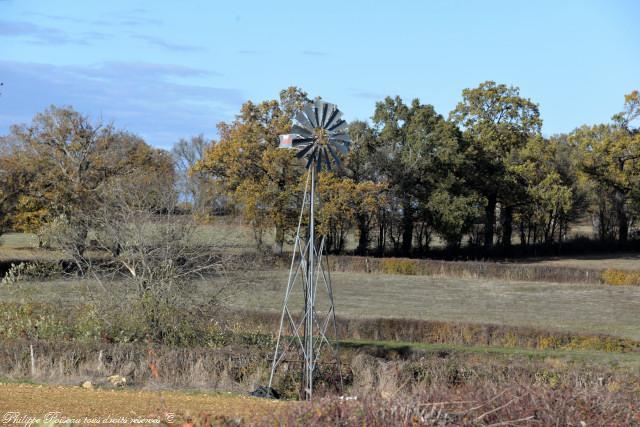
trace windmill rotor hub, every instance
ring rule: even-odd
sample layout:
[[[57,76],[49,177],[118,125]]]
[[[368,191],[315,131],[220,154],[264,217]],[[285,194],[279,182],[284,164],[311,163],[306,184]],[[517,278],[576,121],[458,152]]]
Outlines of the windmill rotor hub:
[[[306,104],[295,114],[295,122],[289,135],[281,135],[281,148],[292,148],[298,150],[297,157],[307,159],[306,169],[315,166],[317,172],[324,168],[330,170],[333,163],[340,167],[340,160],[338,153],[345,154],[349,149],[351,142],[348,133],[348,123],[342,119],[342,112],[333,104],[327,103],[318,98]]]
[[[318,144],[323,145],[327,145],[328,143],[328,136],[329,136],[326,130],[322,128],[316,128],[316,140]]]

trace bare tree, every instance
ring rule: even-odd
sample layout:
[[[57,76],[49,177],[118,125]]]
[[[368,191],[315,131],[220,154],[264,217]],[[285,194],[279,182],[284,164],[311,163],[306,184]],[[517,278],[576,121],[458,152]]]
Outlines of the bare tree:
[[[176,215],[177,194],[172,189],[155,192],[139,185],[139,171],[133,171],[129,175],[115,177],[100,189],[98,207],[91,212],[92,236],[90,248],[84,253],[69,251],[81,273],[92,277],[106,291],[115,284],[124,285],[129,303],[143,314],[149,332],[154,339],[163,340],[166,333],[173,327],[172,323],[180,314],[193,309],[195,292],[194,287],[197,280],[216,275],[224,274],[227,263],[224,256],[199,239],[196,224],[191,216]],[[216,304],[225,288],[221,286],[208,303]],[[57,245],[65,247],[64,238]],[[160,189],[163,183],[158,183]]]
[[[210,193],[211,187],[210,178],[199,172],[192,170],[193,166],[204,158],[204,155],[210,144],[205,140],[204,135],[192,136],[189,140],[182,139],[174,145],[171,152],[178,177],[178,187],[182,198],[193,206],[195,212],[200,214],[204,213],[207,204],[212,197]]]

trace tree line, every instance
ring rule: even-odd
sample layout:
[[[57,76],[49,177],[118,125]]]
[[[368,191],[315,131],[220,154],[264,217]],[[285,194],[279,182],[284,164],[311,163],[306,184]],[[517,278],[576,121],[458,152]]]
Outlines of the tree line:
[[[319,224],[332,252],[345,252],[349,236],[356,238],[355,254],[427,255],[437,240],[453,253],[469,246],[487,253],[498,248],[507,255],[513,246],[560,245],[568,239],[571,226],[583,221],[592,224],[598,240],[624,242],[631,238],[640,213],[640,98],[637,90],[625,96],[622,111],[614,115],[609,123],[583,126],[568,134],[544,137],[538,104],[520,95],[519,88],[487,81],[474,88],[463,90],[461,100],[447,116],[438,113],[433,106],[414,99],[408,104],[399,97],[388,97],[376,104],[370,121],[353,121],[349,129],[353,144],[340,169],[319,174]],[[92,225],[89,213],[104,205],[106,189],[130,181],[150,195],[158,194],[157,203],[147,203],[157,213],[166,210],[167,189],[176,190],[172,210],[179,206],[204,222],[223,214],[240,216],[251,226],[257,246],[264,246],[266,231],[275,233],[276,250],[282,250],[295,230],[302,196],[305,169],[291,151],[278,149],[278,135],[290,132],[294,112],[310,98],[303,90],[293,87],[281,91],[279,99],[244,103],[234,121],[218,123],[218,141],[207,141],[201,136],[177,142],[170,153],[153,148],[135,135],[95,123],[70,108],[51,108],[36,116],[30,125],[14,126],[0,146],[0,226],[5,230],[42,232],[55,223],[75,230],[78,250],[82,250]]]

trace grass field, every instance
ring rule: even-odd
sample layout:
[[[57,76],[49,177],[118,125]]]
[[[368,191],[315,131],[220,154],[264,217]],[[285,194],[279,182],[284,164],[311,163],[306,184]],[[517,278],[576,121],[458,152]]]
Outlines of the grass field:
[[[397,341],[365,340],[340,340],[340,347],[354,349],[374,349],[418,352],[424,354],[458,354],[470,357],[474,356],[491,358],[539,360],[548,363],[571,363],[601,368],[606,367],[620,369],[640,375],[640,356],[633,353],[619,353],[588,350],[556,350],[548,349],[544,350],[514,347],[476,346],[448,344],[416,343]]]
[[[609,269],[632,270],[640,271],[640,254],[636,253],[622,253],[612,255],[608,254],[604,255],[594,255],[574,257],[552,258],[528,259],[523,260],[522,263],[527,264],[539,264],[551,266],[596,269]]]
[[[600,333],[640,340],[640,287],[618,287],[581,284],[577,285],[535,282],[517,282],[417,276],[376,275],[361,273],[333,273],[333,280],[338,315],[353,317],[396,317],[432,320],[524,326],[583,333]],[[232,285],[225,301],[233,307],[255,309],[278,310],[281,306],[288,272],[283,270],[254,271],[234,274],[224,279]],[[54,280],[45,282],[25,282],[15,286],[0,287],[0,299],[4,301],[35,301],[71,304],[101,297],[103,290],[94,282],[87,280]],[[221,284],[222,279],[197,283],[198,300],[207,301]],[[124,298],[123,291],[117,283],[110,283],[108,291],[111,297]],[[292,297],[296,301],[301,301],[300,289],[296,289]]]
[[[577,284],[518,282],[502,280],[481,280],[466,278],[382,275],[354,273],[350,272],[333,274],[338,314],[346,316],[367,317],[398,317],[434,320],[528,326],[578,332],[602,333],[640,340],[640,287],[617,287]],[[284,269],[232,273],[229,279],[233,286],[228,302],[235,307],[276,310],[281,306],[287,273]],[[0,299],[18,301],[35,300],[68,303],[86,301],[94,292],[96,285],[89,281],[54,280],[42,283],[28,283],[12,288],[0,288]],[[223,247],[230,251],[242,251],[251,247],[253,239],[250,228],[235,222],[218,221],[215,225],[202,226],[197,238]],[[527,264],[598,268],[640,269],[640,254],[621,254],[616,256],[602,256],[525,260]],[[37,248],[37,238],[32,234],[10,233],[0,237],[0,259],[55,259],[59,254]],[[220,281],[199,283],[198,289],[203,301],[220,285]],[[110,284],[110,292],[117,291],[118,284]],[[300,293],[294,293],[294,298],[300,298]]]
[[[341,317],[368,319],[354,322],[378,324],[377,318],[396,318],[533,327],[543,330],[587,334],[606,334],[640,341],[640,287],[577,283],[526,282],[510,280],[361,273],[351,271],[332,273],[337,312]],[[565,386],[577,388],[572,392],[578,397],[587,392],[603,396],[623,390],[625,402],[635,399],[637,377],[640,373],[640,356],[637,352],[601,351],[601,347],[544,347],[522,341],[512,344],[508,341],[478,341],[440,341],[414,336],[397,336],[394,321],[386,321],[392,334],[383,335],[353,334],[341,342],[345,354],[353,356],[354,382],[349,392],[362,397],[372,392],[410,394],[425,389],[425,383],[414,384],[413,363],[421,363],[420,368],[436,379],[429,390],[443,392],[452,373],[476,373],[465,380],[472,393],[484,393],[488,403],[522,383],[530,387],[548,383],[548,405],[558,402],[572,406],[576,399],[560,394]],[[243,416],[246,424],[273,425],[279,415],[297,411],[301,414],[292,425],[305,418],[309,409],[302,403],[269,401],[235,394],[194,392],[188,390],[231,390],[238,392],[253,390],[257,379],[267,371],[261,364],[248,368],[230,357],[247,350],[234,341],[223,349],[204,348],[204,354],[191,347],[166,349],[167,354],[183,354],[174,360],[167,356],[161,366],[181,366],[172,370],[171,379],[181,372],[181,382],[145,378],[145,371],[139,371],[125,389],[114,390],[48,385],[0,383],[0,415],[9,411],[36,418],[51,412],[59,412],[58,418],[159,418],[165,422],[168,414],[175,414],[173,421],[184,422],[195,419],[202,413],[225,417],[226,422]],[[249,266],[222,277],[197,281],[193,294],[196,301],[206,302],[223,286],[227,287],[225,303],[233,308],[279,312],[289,271],[279,268]],[[95,281],[87,279],[58,278],[44,281],[23,281],[0,287],[0,302],[42,302],[73,311],[86,302],[119,301],[129,296],[121,282],[107,282],[104,289]],[[80,343],[67,343],[44,337],[53,343],[35,341],[39,376],[29,371],[27,362],[19,363],[22,370],[15,371],[16,360],[27,361],[29,348],[19,343],[5,342],[3,350],[9,355],[2,374],[12,379],[78,384],[78,378],[90,375],[79,367],[63,374],[61,367],[78,358]],[[246,227],[222,223],[198,229],[198,238],[234,254],[253,249],[251,230]],[[567,259],[527,259],[524,263],[539,265],[640,270],[640,255],[624,254],[616,257],[587,257]],[[0,259],[57,259],[60,254],[40,249],[34,235],[11,234],[0,237]],[[85,342],[88,357],[84,367],[104,350],[140,367],[146,367],[146,349],[123,348],[107,343],[102,335],[99,341]],[[364,385],[373,373],[357,370],[360,357],[375,355],[376,379],[370,391]],[[441,397],[446,401],[460,398],[457,385]],[[58,344],[72,351],[62,358],[59,351],[44,350]],[[293,302],[302,305],[301,289],[297,287],[292,295]],[[400,341],[378,341],[354,339],[369,336]],[[513,403],[505,397],[505,402],[496,403],[496,411]],[[219,361],[211,356],[215,349],[222,355]],[[261,313],[277,322],[276,315]],[[192,365],[178,363],[187,358]],[[549,407],[549,413],[563,412]],[[245,312],[230,310],[242,317]],[[607,401],[596,408],[609,407]],[[363,366],[372,364],[364,358]],[[110,369],[118,373],[115,363]],[[528,408],[522,414],[530,416]]]
[[[176,422],[185,421],[190,418],[197,418],[202,412],[215,416],[222,415],[232,418],[242,417],[248,420],[270,416],[275,410],[286,407],[289,403],[265,399],[252,398],[247,396],[213,393],[215,394],[162,391],[136,390],[91,390],[75,387],[8,383],[0,384],[0,414],[19,411],[20,415],[43,419],[47,413],[59,413],[58,419],[73,418],[71,419],[98,418],[102,421],[109,417],[115,420],[124,418],[133,419],[159,419],[164,422],[171,421]],[[131,420],[125,423],[106,422],[103,424],[134,424]],[[136,424],[153,425],[153,422]]]
[[[398,317],[418,319],[527,326],[588,333],[602,333],[640,340],[640,287],[607,287],[596,285],[579,285],[533,282],[514,282],[416,276],[377,275],[354,273],[334,273],[332,276],[338,314],[346,316],[379,317]],[[261,271],[232,278],[232,282],[241,290],[228,301],[235,306],[252,309],[263,308],[275,310],[281,306],[288,271]],[[299,289],[292,296],[301,302]]]

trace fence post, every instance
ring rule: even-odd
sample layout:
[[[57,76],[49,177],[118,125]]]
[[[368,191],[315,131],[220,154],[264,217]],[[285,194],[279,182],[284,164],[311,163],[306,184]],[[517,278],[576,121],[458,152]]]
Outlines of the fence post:
[[[34,351],[33,346],[34,345],[30,344],[30,354],[31,372],[31,376],[34,377],[36,372],[35,361]]]

